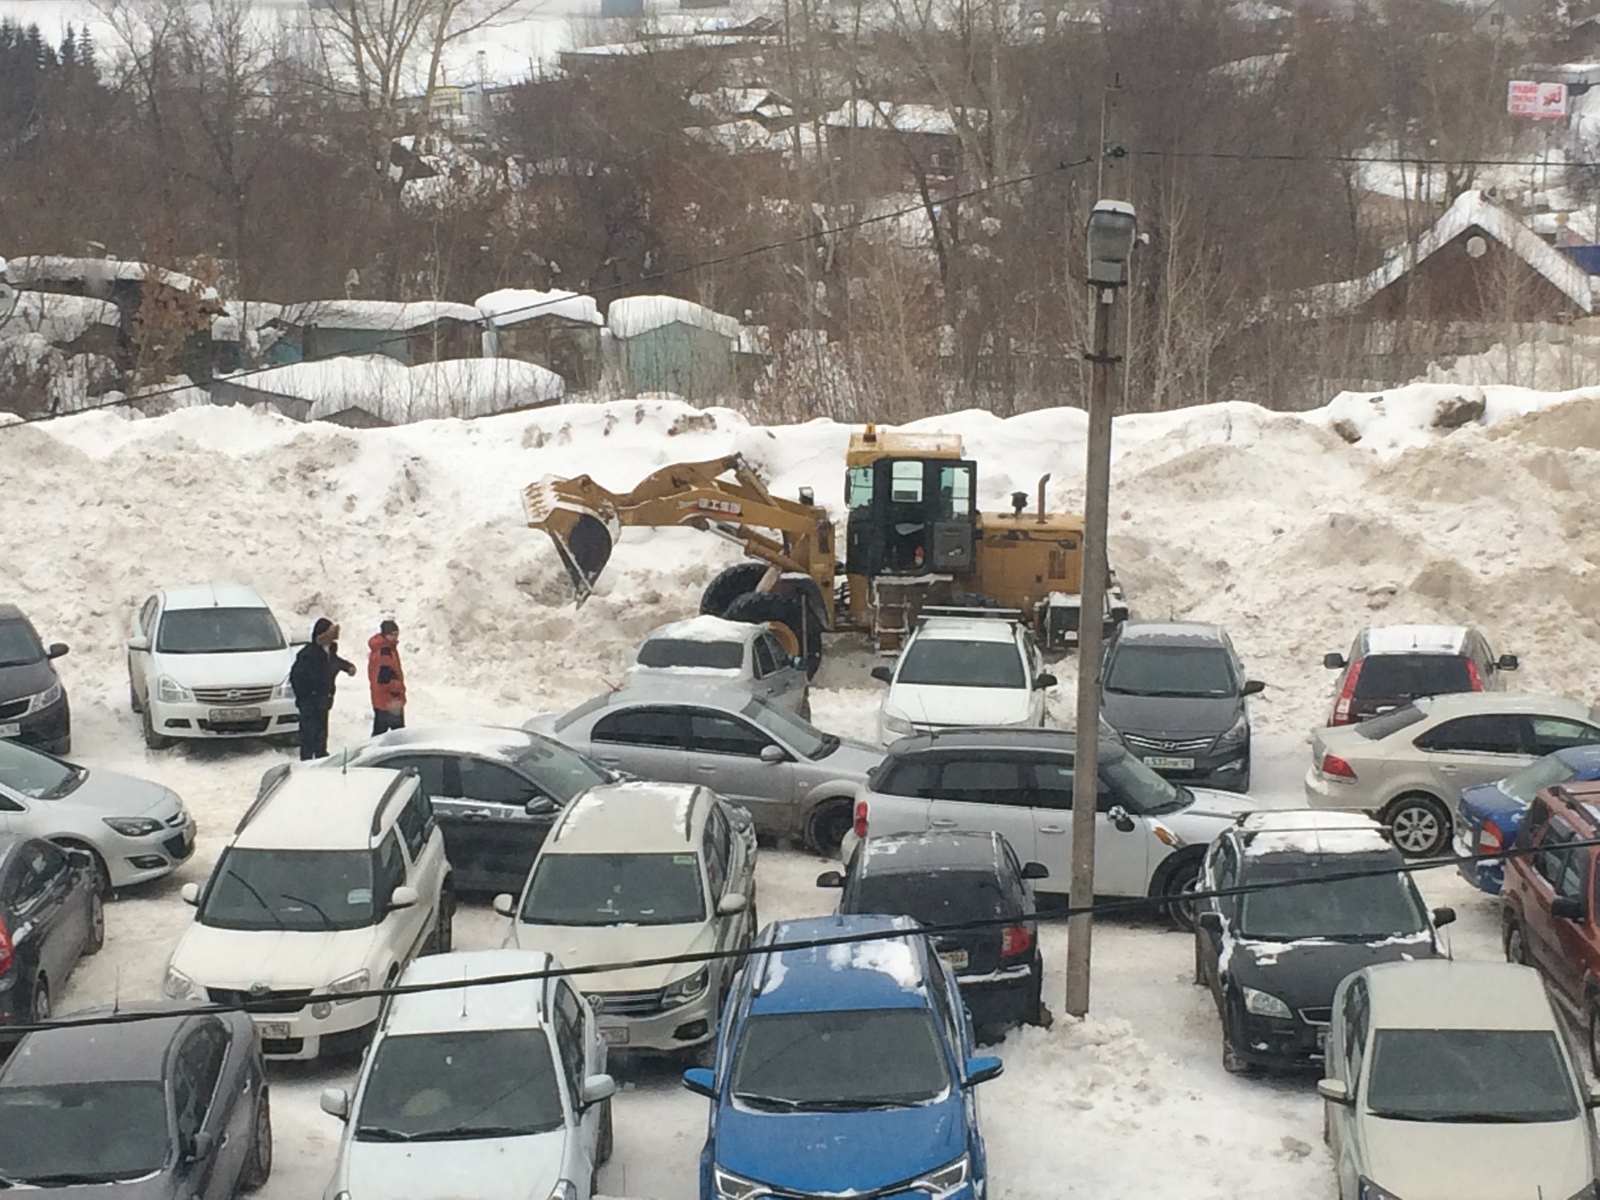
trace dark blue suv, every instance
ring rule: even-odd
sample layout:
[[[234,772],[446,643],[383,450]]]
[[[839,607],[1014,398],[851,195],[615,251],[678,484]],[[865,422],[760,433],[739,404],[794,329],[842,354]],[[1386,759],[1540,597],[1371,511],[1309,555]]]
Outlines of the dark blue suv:
[[[700,1168],[700,1200],[796,1199],[847,1194],[855,1200],[971,1200],[985,1192],[986,1160],[972,1088],[1002,1073],[998,1057],[972,1057],[972,1031],[954,979],[910,918],[875,915],[843,915],[770,924],[759,936],[727,999],[713,1068],[686,1071],[685,1086],[713,1101]],[[851,935],[878,935],[877,940],[762,953],[762,948]]]

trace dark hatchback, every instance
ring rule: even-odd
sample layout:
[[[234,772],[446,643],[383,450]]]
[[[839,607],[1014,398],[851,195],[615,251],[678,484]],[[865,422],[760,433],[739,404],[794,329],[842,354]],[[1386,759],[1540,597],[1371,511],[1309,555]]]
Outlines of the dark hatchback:
[[[1440,957],[1436,928],[1455,920],[1453,909],[1428,910],[1404,865],[1404,859],[1377,821],[1355,813],[1292,810],[1250,814],[1212,843],[1199,884],[1204,891],[1261,886],[1262,891],[1201,901],[1195,931],[1195,982],[1210,988],[1221,1020],[1223,1066],[1238,1074],[1259,1066],[1298,1067],[1321,1062],[1335,989],[1351,972],[1379,962]]]
[[[1516,655],[1496,655],[1481,631],[1463,626],[1402,625],[1366,628],[1357,635],[1348,654],[1328,653],[1323,660],[1325,668],[1340,671],[1327,724],[1333,726],[1356,723],[1406,705],[1419,697],[1505,689],[1504,673],[1519,668]]]
[[[268,1085],[251,1017],[241,1012],[168,1016],[158,1006],[122,1004],[118,1012],[142,1019],[99,1025],[67,1023],[26,1035],[0,1071],[0,1187],[41,1188],[68,1200],[222,1200],[266,1183],[273,1160]],[[110,1008],[74,1014],[81,1019],[109,1016]]]
[[[86,851],[65,850],[43,839],[0,839],[0,1037],[6,1024],[48,1020],[52,1010],[52,995],[61,993],[81,957],[100,951],[104,940],[104,913],[99,874],[93,856]],[[9,1048],[15,1035],[8,1035],[0,1048]]]
[[[71,752],[71,720],[68,700],[52,662],[69,652],[66,644],[56,642],[46,648],[29,620],[15,604],[0,604],[0,738],[14,738],[61,756]]]
[[[855,848],[845,874],[833,870],[818,876],[818,886],[843,888],[839,913],[909,916],[925,927],[985,922],[981,927],[932,935],[935,952],[951,967],[977,1033],[987,1041],[1014,1025],[1042,1021],[1042,971],[1032,881],[1048,874],[1039,863],[1021,864],[1006,839],[996,832],[947,832],[869,836]]]

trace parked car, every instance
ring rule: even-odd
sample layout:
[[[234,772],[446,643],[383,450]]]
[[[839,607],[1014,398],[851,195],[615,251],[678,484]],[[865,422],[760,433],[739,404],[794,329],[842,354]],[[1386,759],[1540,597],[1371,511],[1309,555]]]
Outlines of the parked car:
[[[0,832],[17,837],[43,837],[66,848],[83,850],[92,856],[103,887],[118,889],[164,877],[192,855],[195,842],[195,822],[175,793],[162,785],[103,770],[86,768],[13,742],[0,742]]]
[[[250,1018],[239,1012],[164,1015],[163,1006],[122,1001],[115,1011],[141,1017],[124,1023],[74,1026],[71,1022],[27,1034],[0,1070],[0,1174],[9,1189],[46,1189],[61,1200],[127,1196],[147,1200],[223,1199],[264,1185],[274,1161],[269,1086]],[[73,1013],[76,1018],[103,1018],[114,1011],[110,1007]]]
[[[68,653],[68,645],[58,642],[45,646],[25,614],[14,604],[4,603],[0,605],[0,739],[12,738],[62,756],[71,752],[71,720],[69,703],[52,661]]]
[[[1006,839],[994,832],[944,831],[935,833],[870,836],[857,845],[844,874],[834,870],[818,875],[817,886],[843,888],[837,911],[848,914],[885,914],[906,916],[927,927],[993,922],[979,928],[931,934],[937,953],[953,972],[979,1037],[992,1038],[1012,1025],[1041,1023],[1043,966],[1038,939],[1033,881],[1047,878],[1047,868],[1036,862],[1021,863]]]
[[[589,1200],[599,1166],[609,1159],[613,1141],[610,1096],[615,1092],[593,1012],[564,977],[478,985],[480,979],[560,970],[560,964],[544,953],[502,949],[444,954],[414,961],[399,978],[402,985],[461,985],[394,997],[385,1011],[352,1093],[338,1087],[323,1090],[321,1108],[346,1122],[326,1200],[351,1195],[423,1200],[444,1195],[461,1200],[498,1200],[510,1188],[527,1197]]]
[[[1421,697],[1459,693],[1504,690],[1504,672],[1518,669],[1517,655],[1495,655],[1483,633],[1469,627],[1436,625],[1398,625],[1363,629],[1357,636],[1348,654],[1328,653],[1323,658],[1324,667],[1341,672],[1335,684],[1328,725],[1335,726],[1357,723],[1374,715],[1397,708]]]
[[[52,1012],[52,997],[63,991],[80,958],[100,951],[104,941],[104,914],[100,878],[94,859],[85,851],[64,849],[38,838],[0,838],[0,1024],[48,1021]]]
[[[171,1000],[225,1004],[270,1000],[279,1005],[256,1016],[263,1049],[269,1059],[311,1059],[359,1050],[368,1042],[380,1014],[380,998],[360,994],[393,983],[415,955],[451,949],[454,896],[442,838],[416,774],[381,768],[351,768],[345,771],[299,770],[288,773],[249,806],[204,885],[184,884],[181,896],[198,910],[170,958],[164,993]]]
[[[1102,711],[1106,721],[1118,731],[1124,745],[1157,772],[1176,781],[1243,793],[1250,789],[1251,735],[1248,697],[1264,690],[1261,681],[1249,679],[1228,634],[1217,625],[1170,622],[1127,622],[1114,631],[1107,651],[1102,694]]]
[[[1584,1197],[1593,1195],[1600,1156],[1589,1108],[1596,1102],[1572,1062],[1555,1013],[1535,971],[1502,963],[1436,961],[1374,965],[1350,975],[1335,993],[1325,1077],[1317,1087],[1325,1102],[1327,1138],[1336,1163],[1340,1200],[1373,1200],[1396,1196],[1411,1200],[1462,1200],[1466,1197]]]
[[[1003,835],[1022,861],[1042,863],[1049,873],[1038,890],[1065,894],[1071,876],[1072,794],[1075,759],[1075,734],[1061,730],[975,729],[906,738],[894,745],[857,800],[854,825],[840,849],[845,862],[867,834],[923,833],[946,829],[992,831]],[[1192,887],[1208,845],[1241,814],[1257,807],[1248,797],[1188,788],[1161,777],[1118,743],[1103,741],[1100,745],[1095,856],[1096,892],[1106,896],[1156,898],[1172,918],[1186,927],[1191,913],[1183,897]]]
[[[1032,632],[1018,622],[998,615],[991,617],[922,616],[892,667],[873,667],[872,677],[888,684],[878,714],[878,740],[885,745],[914,733],[966,727],[1043,726],[1046,718],[1045,692],[1057,682],[1047,670]]]
[[[731,621],[715,616],[703,615],[665,625],[650,633],[637,650],[635,663],[624,673],[624,688],[664,680],[677,683],[703,681],[717,687],[746,691],[809,721],[810,711],[806,658],[788,653],[768,625]]]
[[[141,717],[146,745],[154,750],[170,746],[174,739],[259,737],[268,735],[288,741],[298,735],[298,714],[287,677],[295,654],[268,606],[254,590],[229,583],[164,589],[143,601],[127,644],[131,707]]]
[[[1462,788],[1497,780],[1545,755],[1570,747],[1600,744],[1600,715],[1579,702],[1539,695],[1468,693],[1420,698],[1402,707],[1347,728],[1326,728],[1315,731],[1305,789],[1309,806],[1373,812],[1394,829],[1395,844],[1410,858],[1441,854],[1451,842],[1451,812]]]
[[[1501,893],[1504,867],[1503,859],[1478,857],[1498,852],[1515,841],[1529,803],[1541,789],[1562,784],[1600,780],[1600,747],[1579,746],[1552,753],[1496,782],[1467,787],[1461,790],[1455,822],[1455,853],[1464,860],[1458,864],[1458,870],[1472,885],[1489,894]]]
[[[630,782],[594,787],[564,811],[541,848],[520,899],[507,894],[495,898],[495,910],[514,918],[510,939],[515,946],[551,952],[569,968],[746,948],[756,928],[755,831],[749,814],[704,787]],[[708,962],[636,967],[574,976],[577,986],[599,1001],[601,1035],[609,1045],[654,1051],[686,1051],[710,1042],[737,960],[722,957]]]
[[[1455,920],[1453,909],[1428,910],[1385,828],[1361,814],[1285,810],[1250,814],[1219,836],[1208,852],[1199,890],[1208,891],[1262,886],[1262,890],[1201,901],[1195,928],[1195,983],[1209,987],[1219,1013],[1223,1067],[1234,1074],[1259,1066],[1287,1067],[1322,1061],[1334,990],[1350,972],[1378,962],[1432,958],[1441,954],[1436,928]]]
[[[318,768],[374,767],[417,771],[441,829],[457,892],[521,891],[537,851],[562,808],[586,788],[618,779],[618,774],[553,739],[518,729],[476,726],[404,729],[386,733],[350,750],[317,761]],[[286,764],[272,769],[264,781],[289,768]]]
[[[974,1088],[1002,1073],[999,1058],[974,1055],[971,1030],[953,975],[907,917],[843,915],[777,923],[764,930],[756,947],[864,933],[880,940],[753,954],[742,971],[727,1006],[714,1069],[691,1069],[683,1076],[686,1088],[713,1101],[700,1162],[700,1200],[777,1196],[927,1196],[950,1200],[975,1200],[987,1191],[987,1162]]]
[[[883,757],[881,749],[823,732],[792,713],[746,693],[663,681],[597,696],[563,715],[535,717],[524,728],[554,737],[608,767],[645,780],[704,785],[749,810],[764,836],[801,838],[818,853],[831,854],[850,825],[854,792]]]

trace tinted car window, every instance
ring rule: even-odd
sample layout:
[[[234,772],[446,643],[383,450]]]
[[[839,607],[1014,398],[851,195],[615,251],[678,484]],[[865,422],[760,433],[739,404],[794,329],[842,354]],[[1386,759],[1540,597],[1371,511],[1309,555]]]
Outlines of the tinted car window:
[[[1380,740],[1422,721],[1426,714],[1415,705],[1409,704],[1386,713],[1371,717],[1356,726],[1357,732],[1369,740]]]
[[[600,765],[560,744],[537,740],[517,755],[518,768],[556,800],[565,803],[579,792],[606,781],[610,776]]]
[[[1536,716],[1531,719],[1535,753],[1550,754],[1563,749],[1600,743],[1600,731],[1584,723],[1557,718]]]
[[[1525,752],[1523,722],[1513,715],[1481,714],[1462,717],[1444,722],[1417,739],[1417,746],[1430,751],[1520,754]]]
[[[477,758],[465,757],[459,760],[462,795],[470,799],[514,805],[524,804],[538,795],[537,789],[527,780],[504,765]]]
[[[1357,700],[1404,699],[1469,691],[1473,689],[1466,658],[1454,655],[1434,654],[1384,654],[1367,656],[1363,661],[1353,694]]]
[[[1026,683],[1022,658],[1016,646],[1009,642],[959,640],[951,638],[916,638],[908,648],[895,678],[897,684],[973,687],[1024,688]]]
[[[638,663],[644,667],[659,668],[683,667],[688,668],[737,669],[743,666],[744,648],[743,642],[709,641],[663,637],[646,640],[639,650]]]
[[[62,1174],[88,1177],[89,1182],[107,1182],[137,1178],[162,1168],[170,1151],[166,1098],[160,1082],[96,1082],[30,1087],[0,1087],[0,1178],[17,1179]]]
[[[16,666],[38,662],[44,657],[44,650],[29,623],[24,620],[0,620],[0,668]]]
[[[857,882],[850,911],[908,916],[925,925],[936,926],[1017,915],[1017,909],[1009,900],[994,872],[946,869],[921,872],[866,873]]]
[[[434,754],[405,754],[382,757],[378,762],[385,767],[397,770],[411,769],[417,771],[423,789],[431,796],[447,797],[451,791],[446,782],[445,760],[442,756]]]
[[[669,748],[684,748],[688,741],[688,723],[685,715],[675,710],[640,708],[609,714],[597,721],[591,735],[592,741]]]
[[[1013,761],[976,759],[944,762],[935,795],[936,799],[973,803],[1029,806],[1030,796],[1020,777],[1019,765]]]
[[[697,751],[753,757],[757,757],[766,745],[771,744],[771,740],[757,729],[734,717],[706,710],[693,710],[690,717],[693,748]]]

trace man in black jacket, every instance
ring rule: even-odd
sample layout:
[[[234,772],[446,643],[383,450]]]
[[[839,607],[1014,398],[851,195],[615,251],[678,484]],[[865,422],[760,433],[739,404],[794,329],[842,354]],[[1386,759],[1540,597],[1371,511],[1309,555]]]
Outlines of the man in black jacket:
[[[290,674],[290,682],[299,715],[299,741],[300,759],[304,761],[327,756],[328,721],[334,695],[335,676],[339,670],[354,676],[356,667],[338,656],[336,643],[339,627],[323,616],[313,626],[311,641],[298,652]]]

